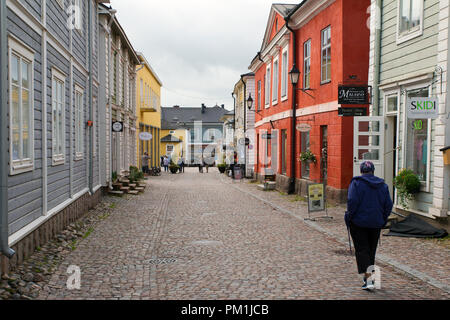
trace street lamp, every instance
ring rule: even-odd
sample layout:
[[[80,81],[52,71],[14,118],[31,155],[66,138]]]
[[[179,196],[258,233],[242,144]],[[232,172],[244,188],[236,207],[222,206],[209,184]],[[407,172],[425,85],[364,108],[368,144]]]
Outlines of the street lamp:
[[[252,110],[251,109],[253,105],[253,100],[251,96],[251,92],[249,95],[249,99],[248,97],[247,102],[248,110]]]
[[[294,64],[290,72],[289,73],[291,79],[291,83],[294,85],[296,85],[298,83],[300,75],[300,72],[295,64]]]

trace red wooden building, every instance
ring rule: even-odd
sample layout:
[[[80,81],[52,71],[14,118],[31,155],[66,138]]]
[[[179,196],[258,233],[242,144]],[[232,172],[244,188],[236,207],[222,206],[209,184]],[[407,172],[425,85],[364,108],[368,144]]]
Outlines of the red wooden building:
[[[279,189],[292,192],[295,185],[295,191],[304,194],[308,182],[326,182],[328,197],[344,203],[346,199],[348,186],[353,175],[353,117],[338,117],[338,107],[347,107],[338,104],[338,84],[367,84],[369,64],[369,41],[370,31],[367,23],[369,16],[370,0],[305,0],[297,5],[273,4],[271,9],[261,49],[248,68],[255,73],[255,94],[253,108],[256,113],[255,125],[257,137],[256,147],[258,151],[257,172],[260,178],[271,168],[276,174],[277,185]],[[309,163],[299,161],[300,153],[309,149],[315,156],[317,161]],[[298,83],[295,87],[291,81],[290,72],[293,68],[294,62],[300,73]],[[300,123],[306,131],[310,126],[310,131],[301,132],[295,129]],[[267,152],[268,160],[264,159]]]

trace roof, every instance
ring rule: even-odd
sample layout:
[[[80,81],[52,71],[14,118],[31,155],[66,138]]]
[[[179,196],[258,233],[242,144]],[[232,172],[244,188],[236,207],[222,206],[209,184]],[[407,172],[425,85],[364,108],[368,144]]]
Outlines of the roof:
[[[150,72],[154,77],[158,83],[161,87],[163,86],[162,82],[154,70],[148,62],[142,52],[136,52],[136,53],[141,61],[141,64],[146,65]]]
[[[162,138],[161,137],[161,142],[178,142],[176,143],[182,142],[182,140],[170,134],[166,136]]]
[[[298,5],[296,4],[273,4],[272,7],[280,14],[284,17],[286,17],[290,12],[293,9]]]
[[[195,121],[202,121],[204,124],[209,123],[221,123],[220,118],[224,115],[229,112],[228,110],[218,106],[212,107],[206,107],[203,114],[201,107],[165,107],[161,108],[161,125],[162,129],[172,129],[176,128],[181,127],[183,123],[192,123]]]

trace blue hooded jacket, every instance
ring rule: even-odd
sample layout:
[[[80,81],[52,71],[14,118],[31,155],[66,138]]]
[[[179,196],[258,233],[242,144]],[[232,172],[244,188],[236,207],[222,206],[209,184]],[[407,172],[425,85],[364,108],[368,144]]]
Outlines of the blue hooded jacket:
[[[356,225],[365,228],[382,228],[387,222],[388,216],[390,215],[393,205],[389,192],[388,186],[384,182],[384,180],[377,177],[372,174],[366,174],[361,176],[355,177],[352,180],[348,191],[347,210],[345,218],[347,224],[350,221]]]

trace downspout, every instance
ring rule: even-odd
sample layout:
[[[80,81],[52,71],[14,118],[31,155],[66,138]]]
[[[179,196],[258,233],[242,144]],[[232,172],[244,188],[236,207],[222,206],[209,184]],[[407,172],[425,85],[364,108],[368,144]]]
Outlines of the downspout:
[[[243,77],[241,74],[241,82],[243,83],[244,87],[244,99],[243,97],[244,103],[243,107],[244,115],[244,141],[246,137],[246,83],[243,79]],[[247,170],[246,166],[247,162],[247,147],[245,143],[244,144],[244,179],[246,176]]]
[[[90,115],[89,117],[92,122],[94,118],[93,107],[93,72],[92,49],[92,34],[93,30],[92,21],[92,1],[89,1],[88,8],[88,28],[89,32],[88,37],[88,52],[89,74],[89,95]],[[93,125],[89,127],[89,142],[90,140],[89,148],[89,191],[92,196],[94,194],[93,187],[93,177],[94,173],[93,166],[93,147],[94,143],[93,138]]]
[[[11,259],[15,253],[15,251],[9,247],[8,238],[8,198],[7,194],[8,188],[8,163],[9,151],[8,140],[9,133],[7,95],[8,91],[7,86],[7,33],[6,0],[1,0],[0,7],[0,66],[1,70],[0,81],[1,94],[0,123],[0,191],[0,230],[1,234],[0,243],[0,249],[2,254]]]
[[[113,64],[111,63],[112,53],[112,32],[111,28],[117,11],[114,8],[109,10],[111,16],[107,27],[108,37],[108,69],[109,67],[108,74],[108,83],[109,81],[108,88],[109,92],[108,97],[108,104],[110,120],[109,126],[113,125],[112,124],[112,113],[111,92],[113,80],[112,79],[113,76],[111,71]],[[113,162],[112,160],[113,154],[112,149],[113,133],[110,127],[107,127],[110,133],[109,146],[109,168],[110,170],[108,179],[109,183],[109,187],[111,190],[113,189],[112,182]]]
[[[372,109],[373,115],[378,116],[380,115],[379,90],[380,69],[381,49],[380,44],[381,46],[381,13],[383,2],[382,0],[376,0],[375,17],[375,28],[374,61],[374,65],[373,88],[373,101],[372,101],[374,105]]]
[[[296,111],[297,89],[297,84],[293,84],[292,103],[292,110],[291,147],[291,176],[289,184],[288,194],[295,194],[296,168]],[[297,10],[293,10],[285,19],[285,23],[288,30],[292,33],[293,39],[293,66],[296,66],[297,50],[296,32],[289,26],[289,22],[291,15]]]
[[[233,142],[234,140],[235,133],[236,127],[235,129],[236,117],[236,99],[233,91],[231,94],[234,100],[234,108],[233,110],[234,114],[233,118],[234,116],[233,123]]]

